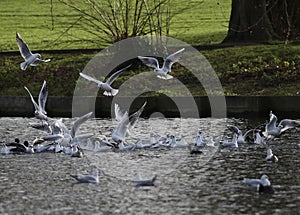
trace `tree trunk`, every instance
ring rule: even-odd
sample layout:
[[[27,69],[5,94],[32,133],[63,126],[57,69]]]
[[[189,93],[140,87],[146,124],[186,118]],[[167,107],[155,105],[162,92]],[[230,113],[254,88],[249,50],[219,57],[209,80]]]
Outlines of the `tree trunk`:
[[[226,37],[222,43],[233,42],[263,42],[271,40],[275,37],[275,34],[271,23],[267,13],[267,5],[266,0],[232,0],[232,9],[231,13],[228,33]]]

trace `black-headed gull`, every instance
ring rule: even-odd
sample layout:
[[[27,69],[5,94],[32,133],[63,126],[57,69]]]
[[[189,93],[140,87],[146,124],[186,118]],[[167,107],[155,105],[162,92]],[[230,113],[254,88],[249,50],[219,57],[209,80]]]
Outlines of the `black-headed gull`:
[[[22,62],[20,65],[20,66],[22,70],[26,70],[26,69],[28,65],[32,66],[36,66],[43,62],[48,62],[51,60],[49,59],[43,60],[41,59],[41,55],[37,53],[36,54],[32,54],[28,46],[22,38],[20,34],[18,33],[16,33],[16,39],[20,52],[21,56],[24,58],[25,62]]]
[[[195,140],[195,141],[194,145],[201,148],[207,146],[212,146],[213,148],[214,144],[213,137],[209,136],[208,138],[204,138],[203,135],[203,133],[199,130],[198,130]]]
[[[94,168],[93,172],[90,176],[90,174],[85,174],[69,175],[74,178],[79,182],[84,183],[95,183],[93,184],[99,183],[99,176],[98,169]]]
[[[35,123],[29,123],[29,126],[36,129],[43,131],[44,131],[50,134],[52,133],[52,129],[48,122],[44,120],[39,121],[38,123],[34,122]]]
[[[48,120],[47,113],[45,110],[45,107],[48,95],[48,91],[46,83],[46,81],[44,81],[41,89],[39,94],[38,101],[38,105],[35,101],[32,95],[26,86],[24,86],[25,90],[27,91],[30,96],[32,102],[34,106],[35,110],[34,115],[35,113],[35,117],[41,120]]]
[[[254,131],[255,135],[254,143],[257,144],[265,146],[266,145],[268,140],[267,139],[264,135],[261,135],[261,131],[260,130],[256,130]]]
[[[70,131],[68,130],[62,121],[63,120],[56,120],[55,123],[55,127],[57,127],[53,130],[57,130],[58,133],[52,134],[54,135],[49,135],[42,137],[42,139],[47,140],[52,140],[52,138],[59,138],[61,135],[60,144],[60,145],[65,146],[70,146],[74,144],[76,144],[78,145],[82,139],[86,139],[93,136],[95,134],[83,134],[77,135],[76,133],[80,126],[89,119],[90,119],[93,113],[94,112],[90,112],[80,117],[76,120],[73,123]]]
[[[278,126],[276,126],[277,118],[272,112],[271,110],[270,113],[270,120],[268,124],[266,125],[265,130],[263,133],[263,135],[269,139],[274,139],[272,138],[279,137],[282,133],[283,132],[287,130],[287,129],[294,128],[298,126],[300,126],[300,120],[296,120],[286,119],[281,120]]]
[[[29,142],[28,141],[24,141],[24,143],[21,143],[16,137],[15,142],[7,144],[9,145],[7,146],[14,146],[17,148],[12,148],[11,150],[12,152],[21,153],[26,153],[33,154],[34,152],[34,146],[33,144],[29,144]]]
[[[125,146],[122,140],[118,145],[119,150],[122,151],[132,151],[136,149],[136,144]]]
[[[135,177],[134,182],[136,187],[143,186],[154,186],[154,182],[155,182],[157,176],[156,175],[153,177],[149,179],[147,179],[141,178],[140,174],[137,172],[135,172]]]
[[[4,154],[9,154],[10,152],[10,148],[6,146],[8,145],[4,144],[6,143],[2,143],[1,152],[0,153],[6,155]]]
[[[159,67],[159,63],[157,59],[153,57],[148,57],[138,56],[138,57],[142,62],[144,64],[150,67],[153,67],[156,74],[158,78],[165,79],[171,79],[174,77],[170,75],[169,76],[168,72],[171,72],[171,67],[174,63],[179,61],[180,57],[180,55],[178,55],[186,49],[183,48],[178,51],[168,56],[164,61],[162,68]]]
[[[254,129],[251,129],[245,132],[245,134],[243,134],[241,130],[237,127],[233,125],[228,125],[227,128],[238,135],[237,139],[237,143],[240,144],[247,143],[247,137],[253,136]]]
[[[272,153],[272,149],[271,148],[267,148],[267,155],[265,160],[267,161],[278,162],[278,160],[277,156],[276,156]]]
[[[89,81],[96,83],[98,87],[104,90],[104,91],[103,95],[108,96],[114,96],[120,91],[117,89],[115,89],[111,87],[111,85],[119,76],[121,74],[127,69],[132,65],[130,65],[114,73],[104,82],[97,80],[85,74],[81,73],[80,72],[80,76]]]
[[[256,179],[244,178],[242,182],[251,187],[256,189],[258,193],[259,192],[268,192],[273,193],[274,191],[272,187],[271,188],[271,184],[267,175],[262,175],[260,179]]]
[[[189,145],[185,142],[187,141],[180,141],[178,142],[176,141],[176,137],[173,135],[171,135],[171,140],[170,147],[173,148],[183,148],[188,146]],[[184,140],[182,136],[181,139],[182,140],[182,139]]]
[[[234,133],[231,141],[228,140],[228,136],[225,136],[223,140],[221,141],[220,142],[221,146],[224,147],[234,148],[238,148],[237,138],[237,134]]]
[[[112,139],[118,144],[122,143],[120,142],[125,142],[126,135],[130,134],[129,133],[129,130],[135,125],[141,114],[142,113],[147,102],[145,102],[141,108],[137,111],[131,115],[129,116],[127,112],[125,112],[122,116],[122,117],[118,122],[117,127],[113,130],[112,131]]]

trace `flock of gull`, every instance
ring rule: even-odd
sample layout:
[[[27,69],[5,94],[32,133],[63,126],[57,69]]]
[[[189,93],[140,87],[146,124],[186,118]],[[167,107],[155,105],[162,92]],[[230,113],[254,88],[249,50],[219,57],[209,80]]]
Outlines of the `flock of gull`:
[[[12,142],[2,142],[1,154],[14,154],[52,152],[65,154],[74,157],[82,157],[84,150],[96,152],[105,152],[109,151],[118,152],[140,150],[154,150],[162,148],[186,148],[190,154],[202,154],[204,148],[214,147],[227,148],[237,148],[243,144],[256,144],[266,148],[266,156],[265,160],[268,162],[278,162],[278,157],[273,154],[269,143],[273,140],[279,138],[282,133],[289,129],[300,125],[300,120],[285,119],[281,120],[277,126],[277,117],[270,110],[270,118],[263,131],[256,128],[247,131],[243,133],[239,128],[233,125],[228,125],[227,128],[232,132],[232,136],[224,136],[220,142],[215,141],[211,136],[206,137],[200,129],[195,133],[195,137],[193,143],[187,143],[183,136],[177,137],[168,133],[164,136],[160,136],[151,132],[148,139],[144,140],[140,139],[133,144],[127,144],[126,139],[130,136],[130,132],[137,123],[147,103],[146,102],[135,112],[131,114],[122,111],[119,105],[115,103],[115,117],[117,124],[111,131],[111,136],[108,137],[102,134],[95,137],[93,133],[82,134],[78,134],[78,130],[81,125],[92,118],[93,112],[85,114],[74,121],[70,129],[65,125],[62,119],[56,119],[48,117],[45,108],[48,95],[48,90],[46,81],[44,81],[38,97],[38,101],[36,101],[27,87],[24,87],[30,97],[35,110],[34,115],[39,120],[28,124],[33,128],[43,131],[44,135],[31,141],[24,141],[23,143],[17,138]],[[184,49],[181,49],[166,58],[161,69],[156,58],[138,56],[142,63],[153,68],[158,78],[169,80],[173,77],[167,73],[170,72],[172,64],[178,61]],[[19,65],[23,71],[29,66],[36,66],[41,63],[50,61],[50,59],[42,60],[40,54],[32,54],[29,48],[20,35],[16,32],[16,39],[21,55],[26,60]],[[105,82],[103,82],[80,72],[81,77],[89,81],[96,83],[103,91],[105,96],[114,96],[118,93],[118,89],[113,89],[111,85],[130,65],[112,74]],[[254,188],[259,192],[273,192],[269,179],[267,175],[262,175],[260,179],[254,179],[244,178],[242,182]],[[92,183],[99,183],[99,173],[96,167],[91,174],[86,174],[70,175],[79,182]],[[149,186],[154,185],[156,177],[144,179],[136,171],[134,181],[136,186]]]

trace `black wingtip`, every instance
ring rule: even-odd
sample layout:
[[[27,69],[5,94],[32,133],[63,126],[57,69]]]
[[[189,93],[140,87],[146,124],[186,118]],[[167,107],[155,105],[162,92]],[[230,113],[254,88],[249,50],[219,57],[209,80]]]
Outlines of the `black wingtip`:
[[[77,179],[77,176],[75,175],[71,175],[69,176],[75,179]]]
[[[16,39],[21,39],[21,35],[17,32],[16,33]]]

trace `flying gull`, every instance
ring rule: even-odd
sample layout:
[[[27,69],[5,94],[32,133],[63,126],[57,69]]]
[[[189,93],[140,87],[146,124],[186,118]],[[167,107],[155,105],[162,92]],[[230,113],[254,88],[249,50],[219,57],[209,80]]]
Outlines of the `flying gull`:
[[[179,61],[180,57],[179,54],[185,50],[184,48],[183,48],[178,51],[168,56],[164,61],[162,68],[159,67],[159,63],[157,59],[153,57],[148,57],[138,56],[138,57],[142,62],[144,64],[150,67],[153,67],[156,74],[158,78],[165,79],[171,79],[174,77],[170,75],[169,76],[168,72],[171,72],[171,67],[174,63]]]
[[[20,66],[22,70],[26,70],[26,69],[28,65],[32,66],[36,66],[43,62],[48,62],[51,60],[49,59],[43,60],[41,59],[41,55],[37,53],[36,54],[32,54],[28,46],[25,41],[24,41],[19,33],[16,33],[16,40],[22,57],[24,58],[25,62],[22,62],[20,65]]]
[[[111,85],[119,76],[121,74],[127,69],[132,65],[130,65],[118,71],[113,74],[104,82],[97,80],[85,74],[81,73],[80,72],[80,76],[89,81],[96,83],[98,87],[104,90],[104,91],[103,95],[108,96],[114,96],[120,91],[117,89],[115,89],[111,87]]]

